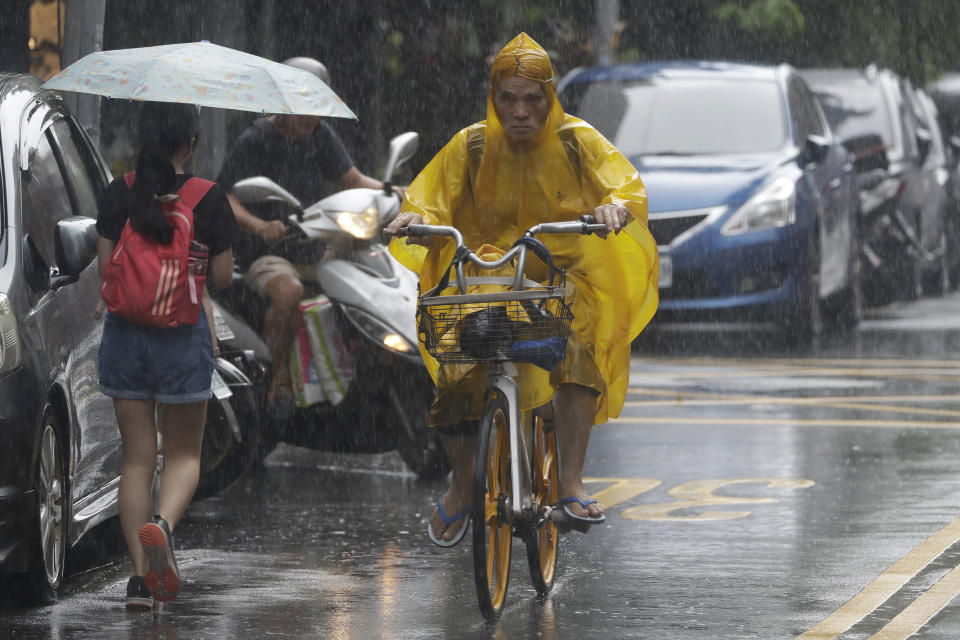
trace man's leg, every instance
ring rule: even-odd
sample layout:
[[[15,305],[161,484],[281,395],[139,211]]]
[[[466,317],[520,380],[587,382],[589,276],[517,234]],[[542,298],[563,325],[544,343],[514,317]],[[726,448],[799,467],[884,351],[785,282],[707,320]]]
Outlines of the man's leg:
[[[299,304],[303,296],[304,288],[299,279],[289,273],[280,273],[269,280],[264,288],[263,294],[266,298],[269,305],[264,318],[264,339],[271,354],[272,366],[272,382],[269,396],[272,401],[280,387],[285,387],[285,392],[290,390],[289,355],[291,346],[296,335]]]
[[[441,433],[440,439],[452,468],[452,484],[441,500],[442,507],[447,516],[451,517],[469,505],[472,499],[473,469],[477,435],[451,435]],[[436,536],[446,541],[452,540],[466,523],[467,517],[449,525],[445,524],[436,508],[430,518],[431,528]]]
[[[555,396],[555,424],[560,461],[559,494],[561,498],[572,496],[585,501],[589,496],[582,484],[582,470],[585,462],[586,452],[595,414],[598,393],[592,389],[578,384],[566,383],[560,385]],[[567,506],[575,515],[595,517],[602,515],[605,509],[597,503],[590,504],[586,510],[580,504],[571,501]]]

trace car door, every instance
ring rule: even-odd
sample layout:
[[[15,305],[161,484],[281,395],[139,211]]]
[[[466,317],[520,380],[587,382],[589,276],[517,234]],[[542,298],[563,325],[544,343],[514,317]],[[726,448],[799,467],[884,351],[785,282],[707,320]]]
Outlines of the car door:
[[[938,254],[947,250],[946,217],[950,213],[948,204],[949,174],[947,157],[941,132],[937,119],[935,107],[928,97],[918,89],[913,94],[915,111],[919,124],[924,130],[927,137],[928,150],[922,166],[924,181],[928,188],[925,202],[924,223],[931,232],[923,234],[930,237],[931,245],[927,248],[933,253]]]
[[[73,499],[80,501],[73,514],[75,522],[83,517],[83,506],[93,502],[116,483],[120,467],[120,443],[111,401],[100,393],[97,384],[97,354],[103,324],[94,314],[99,297],[99,277],[94,259],[82,273],[78,281],[55,290],[40,292],[37,307],[45,309],[46,325],[38,331],[46,336],[48,354],[55,348],[56,383],[65,391],[72,432],[71,478]],[[37,137],[29,144],[33,149],[26,170],[21,172],[24,228],[29,239],[32,258],[43,270],[55,269],[57,263],[56,224],[69,216],[96,217],[98,203],[105,186],[107,175],[99,158],[77,124],[56,102],[50,109],[34,114],[28,121],[25,135]]]
[[[839,184],[834,182],[836,176],[832,170],[831,154],[819,161],[807,161],[805,151],[800,152],[804,154],[803,179],[805,191],[816,212],[816,223],[819,229],[820,257],[820,287],[822,296],[836,288],[837,284],[839,262],[836,257],[837,211],[832,193]],[[811,95],[800,78],[795,76],[788,84],[788,96],[791,118],[797,145],[803,150],[812,135],[825,142],[825,132],[823,124],[820,120]]]

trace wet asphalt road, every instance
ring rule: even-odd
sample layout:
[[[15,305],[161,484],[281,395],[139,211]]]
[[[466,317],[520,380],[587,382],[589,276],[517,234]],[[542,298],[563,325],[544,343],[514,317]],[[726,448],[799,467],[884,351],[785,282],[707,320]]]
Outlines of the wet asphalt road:
[[[515,540],[508,606],[498,626],[486,628],[476,608],[469,538],[452,551],[431,546],[424,533],[425,521],[446,483],[422,483],[406,472],[395,455],[341,456],[282,446],[256,471],[219,497],[194,503],[178,530],[179,561],[186,582],[177,601],[155,614],[127,614],[121,606],[127,568],[121,554],[69,578],[58,605],[32,610],[0,609],[0,635],[18,638],[475,638],[828,639],[957,639],[960,630],[960,404],[960,295],[875,311],[856,334],[827,339],[809,352],[783,350],[776,335],[746,328],[657,328],[640,346],[633,360],[630,393],[621,418],[595,428],[586,469],[591,492],[608,506],[608,523],[587,535],[569,534],[561,540],[559,578],[554,593],[541,603],[531,588],[522,545]]]

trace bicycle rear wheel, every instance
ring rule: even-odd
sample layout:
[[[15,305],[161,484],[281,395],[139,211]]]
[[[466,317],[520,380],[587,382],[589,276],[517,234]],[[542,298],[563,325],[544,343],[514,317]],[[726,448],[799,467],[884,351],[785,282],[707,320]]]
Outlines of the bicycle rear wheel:
[[[506,596],[510,571],[512,528],[505,520],[504,515],[509,506],[511,487],[508,404],[504,398],[498,395],[489,400],[480,423],[474,471],[472,513],[473,554],[475,579],[479,606],[482,613],[487,620],[496,620],[502,611]]]
[[[544,421],[536,416],[533,420],[532,439],[532,478],[533,501],[540,506],[554,505],[559,502],[559,471],[556,435],[553,429],[545,429]],[[554,582],[559,546],[559,532],[555,522],[548,520],[538,529],[529,532],[525,539],[528,563],[533,585],[539,594],[544,595],[550,591]]]

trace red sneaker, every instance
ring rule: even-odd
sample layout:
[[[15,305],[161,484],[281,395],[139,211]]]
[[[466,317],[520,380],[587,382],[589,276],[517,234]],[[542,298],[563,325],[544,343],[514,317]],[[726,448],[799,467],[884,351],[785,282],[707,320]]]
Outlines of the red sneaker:
[[[144,578],[147,588],[155,601],[166,602],[175,598],[180,586],[180,577],[173,551],[173,541],[167,522],[155,515],[154,521],[143,525],[138,532],[138,538],[149,560],[149,569]]]

